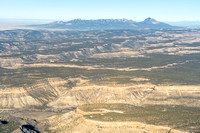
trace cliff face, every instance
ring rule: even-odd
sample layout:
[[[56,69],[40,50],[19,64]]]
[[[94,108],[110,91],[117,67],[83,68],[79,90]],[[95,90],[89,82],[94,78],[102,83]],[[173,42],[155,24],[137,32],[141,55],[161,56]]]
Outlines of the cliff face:
[[[39,105],[37,106],[47,105],[50,107],[57,108],[76,107],[80,105],[86,104],[105,103],[120,103],[136,105],[152,104],[165,105],[176,105],[193,106],[200,107],[200,102],[199,98],[200,96],[199,92],[200,88],[199,86],[164,86],[144,85],[126,86],[118,87],[114,87],[93,85],[80,85],[83,83],[79,83],[78,86],[71,87],[70,89],[68,84],[73,82],[76,83],[81,81],[81,79],[70,79],[66,80],[58,79],[45,79],[47,80],[42,80],[33,86],[27,87],[12,88],[1,90],[0,97],[0,106],[3,108],[18,108],[27,107],[33,105]],[[88,81],[84,81],[85,84]]]
[[[56,100],[48,104],[50,106],[55,107],[59,107],[60,103],[62,106],[76,106],[85,104],[104,103],[127,103],[136,105],[140,105],[141,104],[143,99],[149,94],[150,94],[152,90],[150,89],[146,89],[140,90],[133,88],[130,87],[126,88],[115,87],[97,86],[84,86],[82,87],[76,87],[71,90],[66,92],[66,93]]]
[[[143,86],[121,87],[115,87],[95,86],[87,86],[83,87],[76,87],[71,90],[66,92],[67,93],[61,96],[56,100],[48,104],[48,105],[56,108],[64,106],[68,107],[69,106],[76,106],[85,104],[106,103],[122,103],[136,105],[152,104],[171,105],[176,105],[193,106],[200,107],[199,100],[200,95],[199,94],[200,87],[196,86],[179,86],[173,87],[157,86],[159,87],[151,86]],[[164,88],[166,89],[161,89]]]
[[[62,85],[66,83],[68,81],[65,81],[57,79],[53,79],[47,80],[49,79],[45,79],[32,86],[28,87],[9,88],[1,89],[0,92],[0,107],[3,108],[23,108],[31,106],[41,106],[48,103],[58,97],[61,93],[62,86],[59,90],[58,87],[58,85]]]
[[[27,93],[28,92],[23,89],[25,88],[13,88],[9,90],[1,90],[0,93],[0,107],[4,109],[5,108],[21,108],[26,107],[30,105],[41,105],[41,103],[40,103],[35,99]]]

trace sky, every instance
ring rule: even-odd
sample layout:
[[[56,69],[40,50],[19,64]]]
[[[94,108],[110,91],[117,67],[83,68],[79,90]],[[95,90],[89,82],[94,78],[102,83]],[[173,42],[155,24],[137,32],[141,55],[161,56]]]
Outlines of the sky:
[[[160,21],[183,21],[187,20],[192,21],[200,21],[200,0],[0,0],[0,19],[41,19],[64,20],[68,20],[80,18],[81,19],[123,19],[121,18],[131,19],[137,21],[141,21],[148,17],[151,17]]]

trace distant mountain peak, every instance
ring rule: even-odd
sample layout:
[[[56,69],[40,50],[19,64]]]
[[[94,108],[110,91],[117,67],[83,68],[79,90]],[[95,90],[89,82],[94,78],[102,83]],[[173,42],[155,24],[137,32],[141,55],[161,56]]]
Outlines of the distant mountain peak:
[[[160,22],[150,17],[146,18],[143,22],[145,23],[152,24],[159,24]]]

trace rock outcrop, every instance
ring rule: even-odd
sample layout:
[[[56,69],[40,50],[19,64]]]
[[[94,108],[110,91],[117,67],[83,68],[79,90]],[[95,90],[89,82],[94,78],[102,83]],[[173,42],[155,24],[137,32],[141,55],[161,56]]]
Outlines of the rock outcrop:
[[[92,120],[85,119],[82,115],[76,112],[72,111],[69,113],[68,113],[51,117],[47,120],[47,122],[49,126],[50,127],[45,130],[49,132],[70,133],[68,132],[73,133],[75,132],[80,133],[86,133],[90,132],[99,133],[106,133],[110,132],[123,133],[131,132],[132,133],[155,133],[153,132],[160,133],[184,133],[183,131],[175,130],[168,127],[151,125],[146,124],[137,122],[104,122]]]

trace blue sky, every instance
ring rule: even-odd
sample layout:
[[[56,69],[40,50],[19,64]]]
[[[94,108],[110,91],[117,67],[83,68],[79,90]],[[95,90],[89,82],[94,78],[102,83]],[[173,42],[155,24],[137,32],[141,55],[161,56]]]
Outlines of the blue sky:
[[[151,17],[161,21],[179,21],[188,20],[192,21],[196,20],[200,20],[200,0],[0,0],[0,18],[7,18],[30,19],[46,19],[63,20],[67,20],[79,18],[84,19],[89,19],[112,18],[123,18],[132,19],[138,21],[143,20],[148,17]]]

